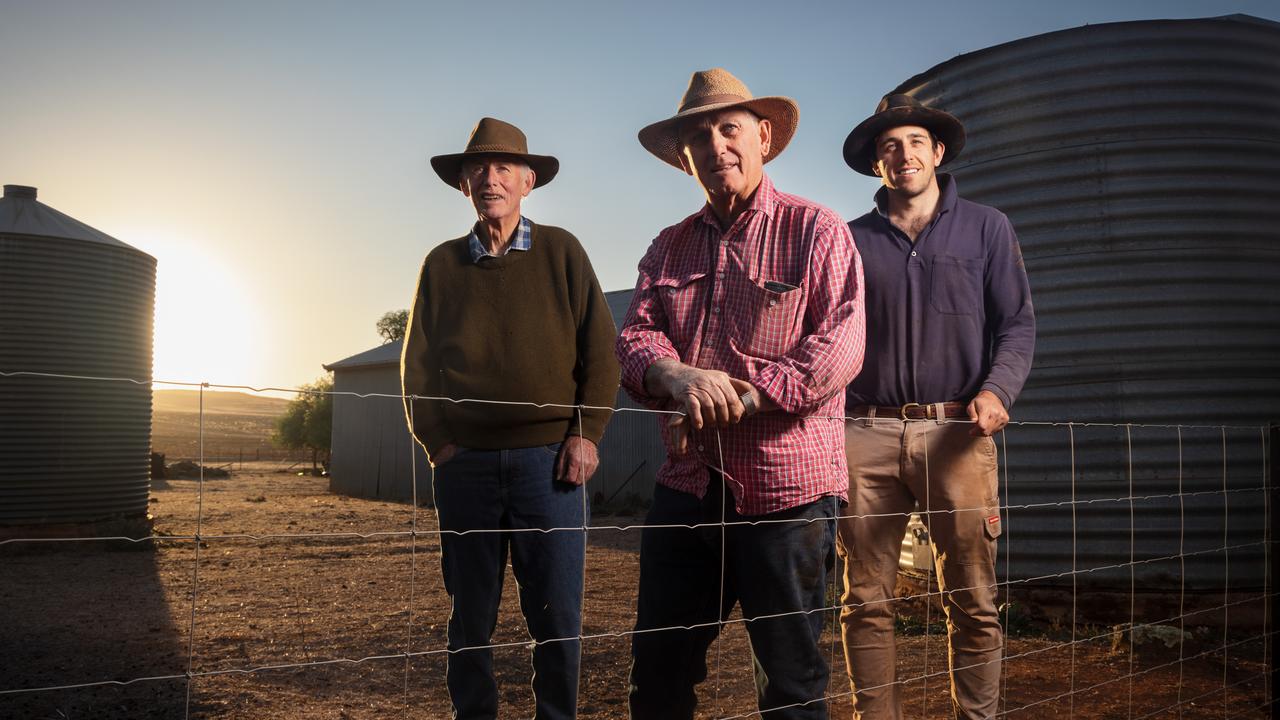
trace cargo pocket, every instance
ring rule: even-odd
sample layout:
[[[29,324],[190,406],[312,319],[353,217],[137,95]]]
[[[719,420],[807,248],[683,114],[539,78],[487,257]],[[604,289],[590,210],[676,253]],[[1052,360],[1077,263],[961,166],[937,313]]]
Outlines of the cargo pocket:
[[[986,537],[990,540],[995,541],[1002,533],[1002,521],[999,512],[998,501],[987,506],[984,518],[984,530]]]

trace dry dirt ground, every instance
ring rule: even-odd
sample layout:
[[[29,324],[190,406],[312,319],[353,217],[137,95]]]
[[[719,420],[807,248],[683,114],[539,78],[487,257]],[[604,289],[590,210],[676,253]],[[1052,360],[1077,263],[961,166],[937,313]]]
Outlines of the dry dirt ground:
[[[155,533],[167,536],[192,535],[201,516],[199,558],[191,540],[167,539],[154,543],[11,544],[0,546],[0,718],[321,718],[447,718],[450,710],[444,685],[447,600],[438,575],[439,549],[432,510],[417,511],[417,540],[402,534],[322,537],[319,533],[405,533],[415,526],[412,506],[331,496],[325,479],[268,472],[266,466],[205,484],[202,499],[197,481],[175,480],[152,492]],[[1267,717],[1262,639],[1232,636],[1224,654],[1220,629],[1197,633],[1181,650],[1190,660],[1178,663],[1179,649],[1114,650],[1108,637],[1069,644],[1069,628],[1018,628],[1008,642],[1003,708],[1011,717],[1170,718]],[[589,533],[580,714],[584,718],[624,718],[630,630],[633,622],[639,530],[600,530]],[[920,604],[905,618],[899,676],[913,679],[904,689],[908,717],[948,717],[945,646],[935,612]],[[750,658],[743,625],[731,622],[710,655],[711,678],[702,686],[702,718],[748,715],[755,708]],[[526,636],[510,578],[495,638],[503,719],[532,715]],[[850,717],[840,646],[828,631],[824,641],[834,664],[831,717]],[[594,526],[639,524],[640,518],[595,515]],[[9,690],[101,682],[126,684],[13,693]],[[304,536],[261,539],[211,536],[287,534]],[[1080,626],[1076,638],[1099,634],[1096,628]]]

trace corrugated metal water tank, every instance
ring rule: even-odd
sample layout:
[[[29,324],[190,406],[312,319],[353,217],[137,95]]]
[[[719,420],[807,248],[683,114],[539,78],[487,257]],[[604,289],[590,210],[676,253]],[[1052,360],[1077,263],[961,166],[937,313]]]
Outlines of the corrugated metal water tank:
[[[89,522],[110,517],[145,515],[148,501],[151,409],[152,334],[156,263],[155,259],[36,200],[36,188],[6,184],[0,206],[0,370],[96,377],[133,378],[140,384],[32,376],[0,377],[0,524]]]
[[[1040,584],[1115,587],[1217,589],[1262,588],[1265,574],[1265,423],[1280,419],[1280,67],[1280,24],[1245,16],[1196,20],[1129,22],[1089,26],[1032,37],[956,57],[906,81],[896,89],[958,115],[969,133],[962,155],[950,167],[962,196],[1004,210],[1018,232],[1028,269],[1039,326],[1034,370],[1012,415],[1022,421],[1087,421],[1152,425],[1228,425],[1240,427],[1014,427],[1007,434],[1006,533],[1000,563],[1011,580]]]

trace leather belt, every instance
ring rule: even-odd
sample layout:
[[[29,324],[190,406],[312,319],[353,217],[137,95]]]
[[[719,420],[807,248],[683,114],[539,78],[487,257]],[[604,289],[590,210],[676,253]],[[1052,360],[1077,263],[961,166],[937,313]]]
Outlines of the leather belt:
[[[856,418],[887,418],[903,420],[931,420],[942,419],[935,416],[937,404],[928,404],[908,403],[900,407],[863,405],[854,407],[851,415]],[[967,404],[959,402],[944,402],[943,407],[943,417],[951,419],[968,418]]]

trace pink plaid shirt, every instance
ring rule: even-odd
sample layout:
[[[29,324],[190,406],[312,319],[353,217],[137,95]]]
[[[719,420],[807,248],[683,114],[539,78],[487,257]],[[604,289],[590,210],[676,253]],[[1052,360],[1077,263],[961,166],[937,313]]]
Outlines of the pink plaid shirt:
[[[765,175],[750,204],[725,232],[709,206],[661,232],[641,260],[636,290],[617,342],[623,385],[632,397],[651,408],[667,408],[669,401],[646,394],[643,375],[653,362],[666,357],[705,369],[717,369],[750,382],[782,410],[755,415],[725,429],[706,428],[692,435],[688,454],[672,455],[666,416],[658,417],[669,456],[657,474],[658,483],[703,498],[710,478],[708,468],[720,470],[733,493],[739,514],[761,515],[799,506],[831,494],[847,500],[847,477],[842,416],[844,388],[862,367],[865,327],[862,265],[848,228],[834,212],[799,197],[777,192]]]

